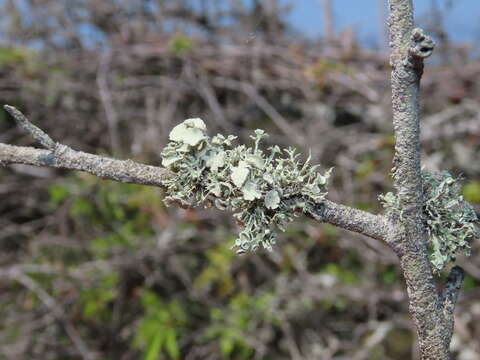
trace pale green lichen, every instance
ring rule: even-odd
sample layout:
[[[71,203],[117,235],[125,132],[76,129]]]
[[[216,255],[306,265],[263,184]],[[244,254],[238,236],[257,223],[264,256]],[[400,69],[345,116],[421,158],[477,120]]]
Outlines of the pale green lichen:
[[[262,130],[256,130],[251,138],[255,141],[253,148],[242,145],[233,147],[231,142],[237,138],[231,135],[227,137],[220,134],[213,137],[207,135],[205,123],[200,119],[188,119],[174,128],[169,135],[170,141],[161,153],[163,165],[174,174],[164,182],[167,194],[166,202],[179,204],[186,207],[202,203],[207,206],[214,206],[222,210],[230,209],[241,226],[245,227],[234,244],[240,253],[257,249],[260,245],[270,250],[276,239],[275,229],[284,230],[287,223],[293,220],[297,213],[310,213],[316,203],[323,200],[327,193],[327,183],[331,169],[322,175],[317,171],[318,166],[309,165],[310,157],[303,163],[298,160],[299,156],[292,147],[282,150],[277,146],[270,147],[266,153],[259,148],[260,142],[269,136]]]
[[[477,225],[478,219],[473,208],[460,194],[460,183],[458,178],[454,178],[448,171],[430,173],[423,170],[422,177],[424,196],[424,214],[429,236],[430,260],[434,269],[438,274],[448,263],[454,262],[458,253],[462,252],[469,256],[470,250],[469,240],[480,237],[480,232]],[[391,214],[401,214],[399,199],[393,193],[388,193],[379,197],[387,211]]]

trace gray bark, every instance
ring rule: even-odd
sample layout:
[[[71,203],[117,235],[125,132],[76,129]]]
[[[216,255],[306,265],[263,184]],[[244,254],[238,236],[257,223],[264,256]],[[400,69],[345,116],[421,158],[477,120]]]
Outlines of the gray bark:
[[[421,356],[423,360],[431,360],[450,359],[449,347],[453,328],[453,302],[456,298],[461,284],[461,270],[452,271],[450,282],[444,290],[450,294],[443,297],[449,301],[443,300],[437,291],[427,251],[427,235],[423,218],[423,202],[420,157],[419,87],[423,69],[423,60],[433,52],[434,41],[424,35],[422,30],[413,28],[413,7],[412,0],[389,0],[390,18],[389,17],[392,74],[391,78],[393,121],[395,135],[394,186],[400,200],[401,214],[391,219],[396,230],[389,236],[389,242],[400,257],[400,265],[405,278],[409,300],[409,310],[417,328]]]

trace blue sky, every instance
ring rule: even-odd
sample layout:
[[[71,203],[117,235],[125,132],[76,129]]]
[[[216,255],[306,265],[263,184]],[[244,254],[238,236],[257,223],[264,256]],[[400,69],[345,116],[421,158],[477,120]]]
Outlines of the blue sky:
[[[333,0],[335,27],[337,31],[348,26],[352,26],[359,39],[368,45],[373,45],[377,42],[379,27],[378,0]],[[480,42],[480,0],[451,0],[453,6],[445,17],[445,23],[448,35],[455,41]],[[313,37],[322,33],[321,0],[286,0],[286,2],[294,5],[293,10],[288,19],[294,27],[303,31]],[[434,0],[414,0],[417,25],[421,25],[428,16],[428,10]],[[436,0],[443,9],[447,0]]]

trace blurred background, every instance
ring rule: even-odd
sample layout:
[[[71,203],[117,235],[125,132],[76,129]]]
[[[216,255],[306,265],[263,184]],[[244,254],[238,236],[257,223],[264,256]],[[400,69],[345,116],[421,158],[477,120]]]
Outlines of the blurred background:
[[[86,174],[15,165],[0,169],[0,359],[230,359],[234,360],[259,359],[418,359],[413,326],[409,318],[406,292],[394,253],[380,242],[301,218],[282,235],[274,251],[238,256],[230,249],[238,230],[230,214],[214,210],[166,208],[159,189],[105,181]],[[293,145],[306,155],[311,148],[314,162],[326,169],[335,166],[329,199],[374,212],[382,211],[376,196],[393,188],[389,173],[393,153],[385,1],[305,0],[0,0],[0,103],[15,105],[56,140],[79,150],[160,165],[160,154],[172,127],[188,117],[203,117],[211,133],[236,134],[244,144],[254,128],[268,130],[270,144]],[[437,39],[435,55],[428,60],[422,86],[423,160],[428,170],[446,169],[464,178],[463,196],[474,204],[480,206],[480,114],[479,3],[474,0],[417,0],[417,22]],[[452,345],[457,360],[480,359],[480,242],[472,242],[472,257],[459,259],[467,274],[457,310],[456,330]],[[0,110],[0,142],[24,146],[37,145]]]

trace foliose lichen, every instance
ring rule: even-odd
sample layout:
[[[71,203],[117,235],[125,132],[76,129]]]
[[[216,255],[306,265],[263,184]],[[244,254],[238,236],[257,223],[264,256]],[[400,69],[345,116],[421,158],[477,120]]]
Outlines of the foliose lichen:
[[[478,219],[472,206],[464,200],[460,192],[460,178],[454,178],[448,171],[432,172],[422,171],[422,177],[424,196],[424,214],[429,237],[430,262],[432,263],[434,271],[438,273],[449,263],[454,262],[458,253],[462,252],[468,256],[470,252],[470,246],[469,241],[480,236],[478,225]],[[398,197],[390,192],[379,197],[388,213],[401,214],[401,209]]]
[[[235,242],[235,246],[240,253],[255,250],[260,246],[271,251],[276,238],[276,229],[284,231],[286,225],[299,213],[307,213],[313,210],[314,204],[324,199],[327,193],[327,184],[332,168],[321,175],[317,166],[310,165],[310,157],[303,163],[298,160],[299,155],[293,148],[281,149],[277,146],[269,147],[267,153],[259,148],[260,142],[269,136],[262,130],[256,129],[251,137],[254,142],[254,148],[241,145],[235,147],[231,144],[237,137],[230,135],[226,137],[220,134],[209,138],[205,123],[199,118],[185,120],[174,128],[169,135],[169,142],[162,152],[162,164],[174,174],[164,182],[167,196],[165,200],[167,204],[175,203],[185,207],[202,204],[208,207],[214,206],[221,210],[232,210],[237,221],[243,228]]]

